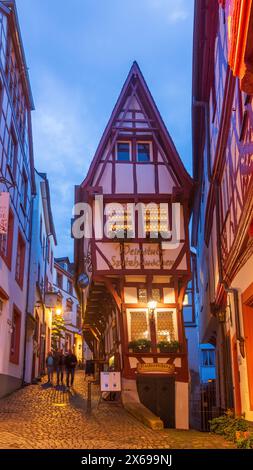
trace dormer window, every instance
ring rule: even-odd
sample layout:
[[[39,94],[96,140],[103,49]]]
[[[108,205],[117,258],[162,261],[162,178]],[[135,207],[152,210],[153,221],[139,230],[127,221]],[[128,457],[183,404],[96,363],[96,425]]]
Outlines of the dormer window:
[[[125,162],[130,161],[130,143],[128,142],[118,142],[117,145],[117,161]]]
[[[150,157],[150,143],[148,142],[137,143],[137,161],[140,162],[150,162],[151,158]]]

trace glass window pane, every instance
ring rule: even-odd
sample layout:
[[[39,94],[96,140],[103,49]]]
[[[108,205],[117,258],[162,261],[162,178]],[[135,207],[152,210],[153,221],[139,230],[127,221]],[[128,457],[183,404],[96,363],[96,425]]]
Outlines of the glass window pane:
[[[174,341],[175,339],[175,332],[173,318],[173,312],[171,311],[157,311],[157,338],[158,342],[163,341]]]
[[[117,160],[120,161],[130,161],[130,144],[128,143],[118,143],[117,146]]]
[[[162,302],[161,301],[160,289],[158,288],[153,288],[152,291],[152,299],[158,302]]]
[[[209,353],[209,365],[211,366],[215,366],[215,354],[214,350],[210,350]]]
[[[150,147],[149,143],[141,143],[137,144],[137,158],[138,162],[149,162],[150,160]]]
[[[147,289],[143,288],[139,288],[141,289],[138,289],[138,301],[142,303],[147,303]]]
[[[131,341],[141,339],[149,339],[149,332],[147,319],[147,315],[146,311],[131,311],[131,323],[130,327],[131,335]]]

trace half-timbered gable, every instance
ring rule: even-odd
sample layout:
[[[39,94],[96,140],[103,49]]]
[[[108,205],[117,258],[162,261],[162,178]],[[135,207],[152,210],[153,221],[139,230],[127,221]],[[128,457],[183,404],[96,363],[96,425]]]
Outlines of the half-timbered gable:
[[[139,379],[139,398],[145,402],[142,390],[142,370],[149,371],[149,377],[155,367],[162,374],[172,368],[177,374],[176,387],[183,387],[184,415],[182,419],[187,428],[187,392],[185,387],[188,381],[187,351],[183,325],[182,308],[185,290],[190,277],[190,258],[188,228],[192,194],[192,181],[183,165],[152,97],[138,65],[134,62],[103,135],[85,180],[76,190],[76,203],[87,202],[92,210],[93,227],[92,236],[75,240],[75,250],[77,277],[84,272],[88,274],[90,283],[85,293],[85,334],[90,344],[99,338],[99,355],[105,360],[118,356],[117,366],[121,369],[125,380]],[[176,348],[172,354],[163,350],[163,343],[177,344]],[[145,351],[136,351],[137,344],[142,341],[148,345]],[[113,341],[109,324],[115,324]],[[175,425],[175,415],[170,424]],[[156,306],[152,311],[151,304]],[[178,420],[176,426],[181,426]]]

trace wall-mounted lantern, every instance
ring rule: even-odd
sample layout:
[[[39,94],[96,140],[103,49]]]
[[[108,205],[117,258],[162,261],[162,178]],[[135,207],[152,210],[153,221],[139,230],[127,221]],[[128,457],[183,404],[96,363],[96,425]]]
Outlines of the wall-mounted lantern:
[[[220,323],[225,323],[226,321],[226,308],[222,308],[224,309],[220,309],[217,313],[217,316]]]
[[[157,301],[152,299],[148,302],[148,308],[150,317],[153,321],[154,317],[155,310],[157,306]]]

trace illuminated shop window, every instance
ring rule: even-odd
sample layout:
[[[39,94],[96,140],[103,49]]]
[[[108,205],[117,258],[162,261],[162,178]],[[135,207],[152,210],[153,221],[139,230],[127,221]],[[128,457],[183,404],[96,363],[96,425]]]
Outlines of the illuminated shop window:
[[[115,206],[115,207],[111,204],[106,204],[106,215],[107,219],[106,226],[106,236],[109,238],[134,238],[134,215],[131,210],[126,204],[123,204],[119,207]]]
[[[167,233],[169,229],[169,217],[167,208],[163,208],[155,204],[152,208],[149,204],[145,209],[144,219],[145,231],[147,237],[149,237],[153,234],[157,234],[159,237],[163,233]]]
[[[173,341],[176,339],[175,336],[175,331],[173,317],[173,312],[171,311],[158,311],[157,310],[156,315],[157,340],[158,342],[163,341]]]
[[[150,337],[148,322],[147,312],[145,311],[131,311],[130,314],[130,336],[131,336],[130,340],[132,341],[142,339],[149,339]]]

